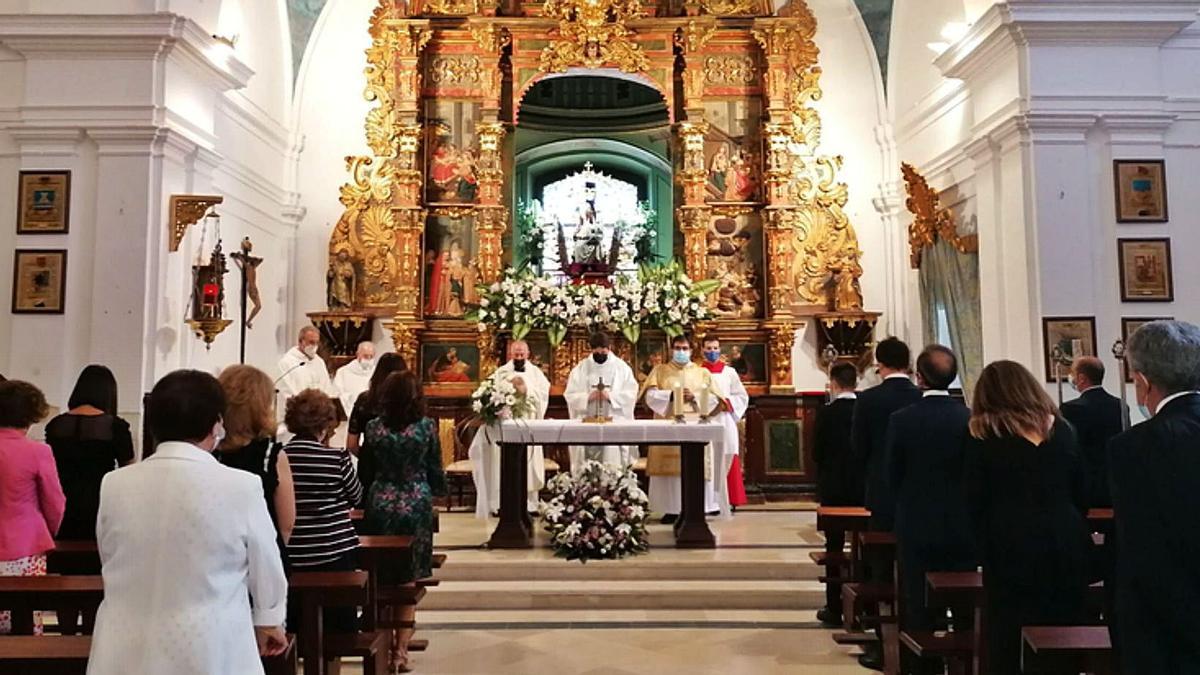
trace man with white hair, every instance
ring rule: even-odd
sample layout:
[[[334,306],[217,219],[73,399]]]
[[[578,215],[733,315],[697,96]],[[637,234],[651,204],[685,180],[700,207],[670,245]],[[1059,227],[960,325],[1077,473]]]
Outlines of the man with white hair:
[[[375,345],[369,341],[365,341],[358,344],[355,360],[339,368],[335,374],[333,384],[347,416],[352,412],[354,404],[362,393],[366,391],[375,367]]]
[[[306,389],[318,389],[333,398],[338,394],[330,379],[326,364],[317,352],[320,341],[319,333],[315,327],[310,325],[302,328],[299,333],[297,344],[287,351],[278,363],[279,374],[276,386],[285,401]]]
[[[500,488],[500,460],[499,437],[497,429],[481,426],[477,431],[468,452],[472,465],[472,473],[476,489],[476,517],[485,518],[499,510]],[[543,419],[547,409],[550,391],[550,382],[538,367],[529,362],[529,346],[524,340],[515,340],[508,345],[508,362],[496,370],[496,377],[508,379],[514,386],[518,396],[523,396],[528,403],[529,412],[524,415],[525,419]],[[538,511],[538,495],[545,483],[544,450],[539,446],[530,446],[527,450],[528,492],[527,507],[530,512]]]
[[[1200,673],[1200,668],[1200,567],[1200,443],[1200,327],[1180,321],[1156,321],[1144,325],[1129,337],[1125,356],[1134,381],[1137,403],[1148,420],[1113,438],[1108,445],[1111,496],[1113,501],[1116,545],[1115,608],[1109,629],[1124,673]]]

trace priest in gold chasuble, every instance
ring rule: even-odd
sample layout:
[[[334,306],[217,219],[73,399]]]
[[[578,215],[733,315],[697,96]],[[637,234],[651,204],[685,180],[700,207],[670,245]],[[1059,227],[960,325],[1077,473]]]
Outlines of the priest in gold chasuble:
[[[655,367],[643,385],[643,393],[646,404],[658,418],[672,419],[681,413],[688,422],[695,423],[702,414],[710,414],[727,398],[709,372],[692,361],[690,344],[686,336],[678,336],[672,340],[671,361]],[[647,469],[650,485],[649,495],[651,511],[663,515],[663,522],[670,523],[676,519],[681,509],[681,475],[680,448],[676,446],[652,446],[649,450]],[[719,509],[715,480],[724,478],[720,474],[722,463],[713,461],[724,450],[710,445],[705,454],[705,512],[713,512]]]

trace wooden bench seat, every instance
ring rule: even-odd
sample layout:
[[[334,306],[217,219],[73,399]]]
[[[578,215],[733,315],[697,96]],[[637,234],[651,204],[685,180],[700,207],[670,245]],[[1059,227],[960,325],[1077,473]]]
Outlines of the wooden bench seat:
[[[854,631],[852,632],[842,632],[833,634],[833,640],[836,644],[845,645],[861,645],[870,644],[878,642],[878,637],[874,632]]]
[[[1062,672],[1088,672],[1103,675],[1114,672],[1112,649],[1108,628],[1104,626],[1054,626],[1032,627],[1022,627],[1022,644],[1021,665],[1023,673]]]
[[[903,645],[918,656],[926,658],[942,658],[966,660],[972,657],[974,645],[974,634],[968,631],[952,632],[902,631],[900,635],[900,640]]]
[[[850,559],[847,553],[841,552],[811,551],[809,554],[810,559],[816,564],[822,566],[843,566],[849,564]]]
[[[6,675],[84,675],[90,650],[91,636],[47,636],[13,635],[0,637],[0,671]]]
[[[447,560],[447,554],[432,554],[432,568],[435,569],[441,568]]]
[[[890,603],[894,601],[895,593],[895,586],[888,583],[866,582],[856,582],[842,585],[841,591],[842,595],[844,628],[848,631],[855,631],[856,625],[863,625],[863,620],[858,616],[867,614],[868,607],[876,606],[880,603]]]
[[[92,637],[85,635],[64,636],[0,636],[0,673],[7,675],[85,675]],[[264,657],[262,661],[266,675],[295,675],[297,666],[296,636],[289,633],[285,652],[275,657]]]
[[[408,648],[409,652],[422,652],[427,650],[429,642],[424,639],[415,639],[409,641]]]
[[[391,637],[387,631],[372,631],[352,634],[329,635],[325,638],[324,653],[327,658],[363,658],[363,675],[384,675],[388,672]]]
[[[61,609],[95,613],[103,598],[103,580],[99,575],[73,576],[48,575],[27,577],[0,577],[0,606],[12,611],[12,635],[31,635],[33,631],[33,611],[52,611]]]

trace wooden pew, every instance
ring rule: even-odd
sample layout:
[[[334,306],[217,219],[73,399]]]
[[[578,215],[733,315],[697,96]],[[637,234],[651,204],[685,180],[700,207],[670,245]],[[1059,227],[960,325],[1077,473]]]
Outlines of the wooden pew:
[[[345,636],[326,636],[323,624],[323,608],[328,607],[369,607],[367,571],[348,572],[297,572],[292,575],[289,586],[290,592],[295,594],[301,607],[300,648],[304,658],[304,675],[325,675],[326,660],[343,656],[361,656],[364,660],[364,675],[383,675],[387,668],[387,634],[374,631]]]
[[[858,540],[853,534],[867,529],[870,515],[869,510],[859,507],[819,506],[817,510],[817,530],[828,536],[833,533],[842,533],[844,540],[849,539],[850,552],[827,553],[823,551],[810,553],[810,557],[818,564],[825,566],[825,573],[820,580],[827,584],[833,584],[838,590],[838,594],[845,607],[846,597],[843,583],[860,582],[861,571],[857,569],[858,549]],[[875,635],[848,628],[847,632],[835,634],[833,639],[840,644],[861,644],[876,641]],[[851,592],[851,604],[854,604],[859,593],[857,589]],[[847,622],[848,618],[843,610],[843,620]],[[851,535],[845,538],[846,532]],[[845,625],[852,625],[851,621]]]
[[[51,636],[0,636],[0,671],[6,675],[85,675],[92,641],[91,635]],[[289,633],[287,646],[283,654],[273,657],[262,657],[265,675],[295,675],[297,666],[296,638]]]
[[[103,598],[103,582],[100,576],[35,576],[31,577],[0,577],[0,608],[10,609],[12,613],[12,635],[31,635],[33,631],[33,612],[66,609],[95,612]]]
[[[1022,627],[1022,646],[1021,663],[1022,673],[1037,673],[1084,672],[1106,675],[1115,672],[1109,632],[1107,626],[1055,626],[1051,627]]]
[[[0,637],[0,671],[6,675],[85,675],[91,643],[91,636],[49,636],[14,635]]]

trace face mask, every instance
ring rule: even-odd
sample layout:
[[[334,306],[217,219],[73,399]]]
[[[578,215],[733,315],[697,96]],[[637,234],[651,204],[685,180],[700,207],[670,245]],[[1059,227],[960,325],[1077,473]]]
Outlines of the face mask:
[[[705,360],[710,363],[717,363],[720,359],[721,355],[720,351],[705,351],[704,356]]]
[[[513,366],[515,371],[521,372],[525,371],[526,359],[513,359]]]
[[[359,362],[360,365],[363,370],[369,370],[372,368],[374,361],[373,359],[360,359]]]
[[[302,352],[310,359],[315,357],[317,353],[317,345],[308,344],[303,347]]]
[[[593,360],[598,364],[603,364],[607,361],[608,355],[607,353],[593,353]]]
[[[225,429],[223,425],[223,421],[219,420],[216,424],[213,430],[214,441],[213,450],[216,450],[222,443],[226,436]]]
[[[1068,380],[1068,383],[1071,389],[1077,392],[1081,391],[1076,381],[1073,378]]]
[[[690,350],[676,350],[673,354],[673,359],[676,364],[681,365],[685,365],[691,361],[691,354]]]

